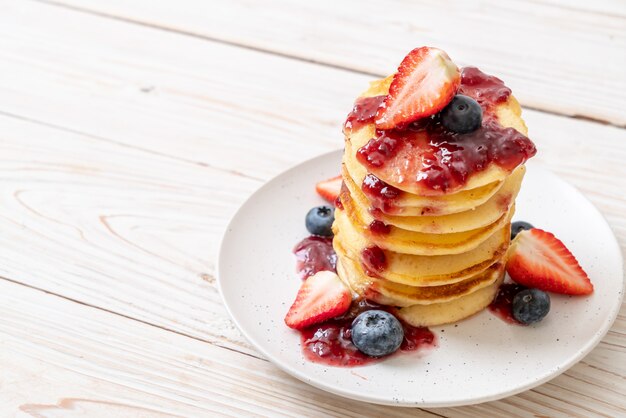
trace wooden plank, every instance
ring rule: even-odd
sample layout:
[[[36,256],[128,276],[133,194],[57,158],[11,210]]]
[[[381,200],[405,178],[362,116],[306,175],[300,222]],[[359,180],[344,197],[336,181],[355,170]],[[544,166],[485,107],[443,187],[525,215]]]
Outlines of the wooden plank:
[[[67,297],[110,310],[205,340],[246,350],[247,345],[228,318],[214,283],[214,260],[225,224],[237,206],[259,185],[258,181],[208,167],[177,160],[94,138],[7,117],[0,115],[0,181],[3,186],[0,196],[0,246],[0,275],[62,294]]]
[[[108,142],[1,116],[0,151],[3,155],[0,177],[4,192],[0,197],[3,212],[0,222],[1,233],[0,274],[93,305],[188,335],[217,347],[221,346],[256,355],[233,327],[222,307],[213,282],[213,262],[216,250],[215,245],[228,215],[257,183],[252,180],[189,163],[176,161]],[[444,411],[451,416],[468,416],[480,412],[525,414],[529,411],[545,411],[547,416],[562,408],[569,393],[576,394],[583,387],[588,397],[570,407],[582,414],[603,411],[608,407],[595,401],[613,396],[608,390],[624,390],[624,384],[612,373],[626,374],[626,369],[615,367],[625,363],[626,331],[626,309],[605,342],[580,364],[564,375],[530,393],[473,409],[452,409]],[[212,182],[213,175],[238,186],[226,193]],[[543,391],[561,394],[558,400],[544,399]],[[18,363],[32,366],[28,359],[20,358],[0,365]],[[288,396],[304,396],[298,386]],[[255,400],[263,407],[269,401],[262,397]],[[7,297],[22,298],[19,294],[4,292]],[[102,224],[102,217],[118,221]],[[38,323],[39,318],[23,318]]]
[[[282,168],[341,144],[341,122],[351,107],[354,95],[366,85],[365,77],[341,71],[218,44],[35,3],[10,2],[4,5],[0,18],[0,112],[19,115],[159,153],[260,179],[276,174]],[[342,86],[343,95],[334,90],[337,85]],[[254,63],[255,71],[242,64]]]
[[[500,401],[469,407],[434,409],[429,412],[412,408],[404,409],[371,405],[330,395],[294,379],[264,361],[79,304],[4,280],[0,280],[0,368],[0,415],[22,417],[123,416],[127,417],[204,416],[314,416],[343,417],[392,416],[396,417],[437,416],[462,417],[542,414],[548,416],[566,413],[570,416],[618,416],[626,412],[619,396],[614,394],[615,403],[598,402],[607,395],[595,393],[589,383],[562,376],[534,391]],[[568,403],[552,396],[574,395],[583,390],[582,396]],[[597,372],[599,379],[611,379],[607,372]],[[572,385],[569,389],[562,389],[563,384]],[[584,369],[580,364],[573,371]],[[625,360],[623,351],[618,359]]]
[[[621,0],[598,0],[591,2],[584,0],[527,0],[528,3],[543,3],[548,4],[565,9],[572,9],[589,13],[626,18],[626,8],[624,4]]]
[[[213,282],[214,261],[221,232],[233,211],[263,180],[307,156],[340,146],[339,125],[355,93],[365,85],[368,77],[330,68],[315,70],[318,66],[187,38],[38,4],[24,3],[0,16],[0,31],[12,41],[0,36],[0,65],[7,76],[0,80],[0,110],[43,121],[56,128],[4,116],[0,118],[1,230],[0,275],[206,341],[252,354],[224,312]],[[528,111],[526,117],[545,163],[580,187],[608,217],[625,249],[626,223],[623,217],[625,170],[625,130]],[[615,364],[623,364],[626,311],[599,348],[575,369],[592,382],[606,380],[597,390],[610,389],[616,380],[611,371]],[[542,410],[546,395],[530,391],[530,401],[515,398],[485,407],[497,411]],[[583,381],[573,390],[559,380],[575,375],[569,374],[550,383],[563,396],[554,409],[588,385]],[[246,117],[255,121],[255,142],[247,137]],[[255,78],[234,63],[255,62]],[[195,58],[206,54],[217,62],[207,74],[208,60]],[[282,112],[258,113],[273,102]],[[139,91],[158,79],[153,95]],[[279,81],[289,88],[277,95],[276,85]],[[594,401],[591,410],[602,411],[605,406]],[[248,106],[240,106],[250,97],[256,99]],[[316,83],[302,79],[315,74]],[[320,141],[321,131],[330,134]],[[295,103],[304,96],[307,103]]]
[[[144,417],[187,417],[210,416],[231,417],[252,416],[293,417],[318,416],[339,417],[384,416],[392,413],[399,417],[428,416],[432,414],[414,409],[401,410],[364,404],[330,395],[292,378],[265,361],[172,333],[0,279],[0,416],[7,417]]]
[[[280,69],[296,70],[283,82],[290,87],[289,98],[307,97],[307,103],[326,103],[322,112],[331,118],[329,130],[337,131],[348,104],[330,97],[351,97],[369,78],[328,68],[318,75],[324,88],[299,82],[301,74],[311,74],[313,65],[208,43],[48,6],[28,3],[12,21],[21,21],[23,30],[6,31],[17,46],[2,63],[10,75],[0,81],[0,108],[92,134],[78,135],[3,119],[1,151],[6,160],[16,162],[5,171],[4,218],[2,222],[6,249],[0,274],[80,300],[199,338],[218,340],[224,334],[226,343],[246,347],[225,314],[212,281],[218,242],[227,220],[243,200],[261,183],[236,174],[241,172],[266,178],[292,165],[297,159],[341,146],[339,133],[322,142],[319,131],[312,128],[315,110],[294,105],[290,121],[266,112],[264,124],[255,125],[256,143],[248,142],[244,129],[229,137],[239,127],[210,103],[223,98],[208,86],[218,86],[221,81],[239,84],[241,90],[231,90],[231,105],[243,101],[238,91],[253,91],[261,104],[277,99],[273,85],[245,78],[245,72],[236,72],[237,66],[215,67],[207,83],[192,83],[202,72],[187,74],[182,66],[178,77],[167,77],[173,72],[162,62],[187,64],[185,57],[212,53],[216,61],[256,62],[257,75],[268,77]],[[622,212],[624,181],[624,130],[528,111],[527,119],[547,165],[564,174],[597,200],[624,243],[626,232]],[[161,94],[147,98],[133,87],[156,77],[163,91],[187,91],[185,98]],[[296,131],[301,120],[308,126],[293,137],[280,132],[280,124]],[[33,266],[27,261],[32,247],[42,254],[40,263]],[[160,46],[159,56],[150,58],[150,40],[153,35]],[[253,117],[260,108],[242,109],[243,117]],[[78,260],[69,267],[57,262],[66,258]],[[76,41],[74,33],[84,33],[87,44]],[[191,318],[186,306],[202,306]],[[591,137],[598,137],[593,153],[588,151]],[[194,94],[201,96],[191,106],[185,103]],[[567,158],[563,158],[563,144],[568,143]],[[133,45],[131,57],[123,45]],[[146,296],[146,282],[154,289]],[[65,199],[56,202],[53,196],[61,194]],[[88,192],[94,193],[90,199],[81,199]],[[124,34],[111,40],[110,33]],[[218,324],[206,324],[207,317]],[[169,299],[174,291],[176,303]],[[607,176],[606,168],[616,175]]]
[[[257,178],[268,178],[294,162],[341,145],[340,125],[355,94],[364,88],[371,77],[234,48],[44,5],[31,3],[9,3],[0,18],[0,58],[5,75],[0,81],[0,110],[183,159],[245,174]],[[244,63],[255,62],[253,78]]]
[[[525,106],[568,115],[581,116],[626,126],[626,99],[623,93],[626,89],[623,70],[626,66],[626,11],[622,2],[605,0],[600,2],[528,1],[471,1],[442,3],[435,0],[412,1],[394,0],[385,2],[384,7],[377,1],[319,1],[303,4],[285,0],[256,1],[234,0],[207,3],[201,0],[181,0],[174,3],[166,2],[112,0],[105,2],[94,0],[54,0],[53,3],[206,38],[363,72],[385,75],[393,71],[407,51],[419,45],[436,45],[446,50],[461,65],[476,65],[505,79]]]

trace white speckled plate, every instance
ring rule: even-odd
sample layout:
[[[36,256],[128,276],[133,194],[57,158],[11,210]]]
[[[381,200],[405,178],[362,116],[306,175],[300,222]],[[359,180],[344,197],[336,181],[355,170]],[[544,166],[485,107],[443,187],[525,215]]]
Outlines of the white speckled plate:
[[[574,188],[539,166],[530,163],[518,201],[515,219],[528,221],[555,234],[571,249],[595,285],[595,293],[589,297],[569,297],[553,295],[551,313],[538,325],[527,327],[509,325],[486,311],[458,324],[432,328],[439,338],[439,347],[426,354],[398,355],[376,364],[355,368],[329,367],[306,361],[300,351],[298,334],[285,326],[283,319],[301,284],[295,273],[295,261],[291,251],[294,245],[308,234],[304,226],[305,213],[312,207],[323,203],[313,189],[317,181],[337,175],[340,168],[341,150],[310,160],[280,175],[262,187],[240,208],[229,225],[221,246],[218,271],[219,286],[228,311],[247,339],[272,362],[298,379],[335,394],[368,402],[393,405],[431,407],[464,405],[499,399],[531,388],[551,379],[579,361],[595,347],[612,325],[621,304],[624,283],[622,257],[614,235],[599,211]]]

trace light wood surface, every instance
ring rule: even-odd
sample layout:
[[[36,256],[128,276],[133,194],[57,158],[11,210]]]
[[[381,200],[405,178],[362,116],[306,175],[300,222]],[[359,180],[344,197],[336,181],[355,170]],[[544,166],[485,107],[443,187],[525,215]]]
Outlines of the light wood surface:
[[[540,152],[537,159],[580,189],[606,216],[626,253],[626,153],[625,84],[626,8],[623,2],[606,0],[592,3],[538,0],[505,2],[389,2],[385,14],[373,13],[381,2],[177,1],[66,0],[50,2],[0,0],[0,269],[0,417],[91,416],[495,416],[626,416],[626,309],[601,344],[580,363],[551,382],[516,396],[478,406],[424,410],[370,406],[329,395],[285,375],[256,353],[230,321],[215,286],[215,257],[226,222],[247,196],[273,175],[310,157],[342,146],[340,127],[355,95],[376,75],[391,71],[408,49],[423,43],[443,46],[462,64],[472,63],[502,76],[525,105],[524,116]]]
[[[464,65],[480,63],[482,69],[499,74],[515,92],[524,105],[546,111],[591,118],[626,127],[625,99],[626,37],[625,25],[626,7],[621,0],[599,2],[552,0],[491,0],[481,1],[387,0],[382,5],[379,0],[347,1],[324,0],[311,2],[284,0],[251,1],[247,0],[208,2],[201,0],[178,0],[174,8],[170,2],[111,0],[53,0],[58,4],[185,34],[198,38],[218,41],[363,73],[382,75],[391,73],[407,52],[417,45],[435,45],[447,51],[454,60]]]

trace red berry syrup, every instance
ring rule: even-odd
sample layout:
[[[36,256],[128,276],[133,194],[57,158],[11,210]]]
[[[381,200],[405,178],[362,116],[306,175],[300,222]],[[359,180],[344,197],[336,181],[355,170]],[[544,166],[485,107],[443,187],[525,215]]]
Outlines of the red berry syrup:
[[[310,361],[331,366],[353,367],[373,363],[390,356],[381,357],[371,357],[359,351],[351,341],[351,325],[353,321],[360,313],[373,309],[385,310],[395,315],[393,308],[376,304],[362,299],[353,303],[349,311],[342,316],[308,328],[301,331],[301,344],[304,355]],[[436,336],[426,327],[414,327],[400,321],[404,330],[404,339],[399,350],[391,356],[395,355],[400,352],[413,352],[428,347],[436,347]]]
[[[380,96],[368,97],[361,97],[357,99],[352,110],[348,115],[344,125],[344,130],[357,130],[366,125],[373,122],[377,112],[378,108],[385,98],[385,94]]]
[[[489,310],[505,322],[520,325],[524,325],[513,317],[512,305],[514,296],[519,292],[527,288],[526,287],[515,283],[506,283],[501,285],[495,299],[489,306]]]
[[[304,239],[296,245],[293,251],[297,259],[297,271],[301,279],[305,279],[320,271],[336,271],[337,256],[332,245],[333,237],[324,237],[312,235]]]
[[[369,224],[368,228],[370,232],[376,235],[388,235],[391,231],[391,227],[383,222],[378,220],[374,220]]]
[[[371,277],[378,277],[380,273],[384,271],[387,267],[387,261],[386,256],[384,252],[380,247],[376,246],[371,246],[362,250],[361,257],[361,263],[363,267],[366,274]]]
[[[371,173],[366,175],[361,186],[362,190],[369,200],[373,207],[385,213],[392,214],[397,211],[396,201],[402,196],[403,192],[400,190],[384,182]]]
[[[499,123],[495,110],[497,105],[506,101],[510,97],[511,91],[500,79],[486,74],[474,67],[463,68],[459,93],[467,95],[475,99],[483,109],[483,119],[482,126],[473,132],[461,134],[447,130],[441,123],[437,115],[417,121],[401,129],[377,130],[375,136],[357,151],[357,160],[372,173],[377,181],[381,183],[380,177],[395,185],[405,184],[409,186],[416,184],[427,190],[431,190],[433,195],[449,193],[462,188],[474,174],[482,171],[494,164],[509,172],[536,154],[536,147],[529,138],[512,128],[505,128]],[[384,187],[367,178],[363,185],[363,190],[375,206],[386,212],[384,204],[392,203],[396,196],[381,201],[380,190]],[[351,114],[351,119],[360,120],[365,113]]]

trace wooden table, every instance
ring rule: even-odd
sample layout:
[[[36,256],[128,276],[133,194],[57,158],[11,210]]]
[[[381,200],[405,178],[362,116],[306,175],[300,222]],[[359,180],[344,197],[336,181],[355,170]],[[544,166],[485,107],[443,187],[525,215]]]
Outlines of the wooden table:
[[[579,188],[603,212],[626,251],[626,5],[622,0],[428,1],[256,1],[0,0],[0,416],[9,417],[320,416],[354,417],[371,416],[626,416],[626,310],[594,352],[566,373],[537,388],[503,400],[475,406],[425,410],[382,407],[346,400],[310,387],[281,372],[250,347],[230,321],[215,286],[215,261],[220,238],[233,211],[263,182],[294,164],[342,145],[341,124],[356,94],[372,79],[391,72],[409,49],[423,44],[441,46],[461,65],[472,64],[503,77],[523,104],[525,118],[540,152],[536,159]]]

